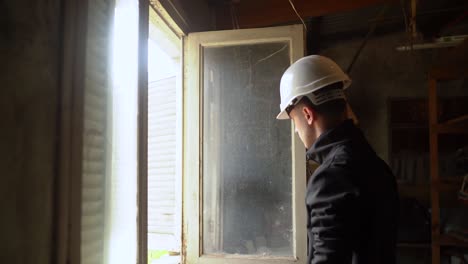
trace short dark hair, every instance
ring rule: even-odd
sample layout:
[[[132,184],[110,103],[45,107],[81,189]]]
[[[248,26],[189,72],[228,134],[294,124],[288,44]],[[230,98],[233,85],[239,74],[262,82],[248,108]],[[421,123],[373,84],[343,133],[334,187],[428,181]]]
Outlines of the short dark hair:
[[[346,109],[346,100],[340,99],[333,100],[323,103],[319,105],[315,105],[310,101],[308,97],[304,96],[299,102],[298,104],[302,103],[316,111],[319,114],[329,118],[336,118],[341,116],[345,113]],[[325,92],[336,89],[343,89],[343,82],[337,82],[326,87],[315,93],[316,95]]]

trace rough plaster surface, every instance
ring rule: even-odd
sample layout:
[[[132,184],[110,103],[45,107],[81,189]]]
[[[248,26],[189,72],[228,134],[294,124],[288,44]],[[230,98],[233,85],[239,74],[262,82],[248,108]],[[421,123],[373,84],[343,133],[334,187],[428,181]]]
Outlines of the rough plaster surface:
[[[395,50],[396,47],[406,44],[408,40],[406,33],[396,33],[372,38],[368,42],[352,69],[350,76],[354,81],[347,91],[350,103],[359,119],[360,125],[369,141],[379,155],[388,162],[388,98],[393,97],[427,97],[428,89],[427,72],[436,61],[443,49],[431,50],[422,50],[410,52],[400,52]],[[344,41],[330,45],[322,50],[321,54],[334,59],[343,69],[347,68],[363,39],[356,39]],[[466,94],[467,82],[452,83],[450,89],[444,90],[444,96]]]
[[[0,68],[0,111],[2,118],[0,133],[0,168],[2,172],[0,180],[0,207],[2,211],[0,219],[0,263],[31,263],[40,264],[51,263],[52,213],[52,194],[55,165],[56,131],[58,93],[59,17],[59,0],[12,1],[0,1],[0,56],[2,60]]]

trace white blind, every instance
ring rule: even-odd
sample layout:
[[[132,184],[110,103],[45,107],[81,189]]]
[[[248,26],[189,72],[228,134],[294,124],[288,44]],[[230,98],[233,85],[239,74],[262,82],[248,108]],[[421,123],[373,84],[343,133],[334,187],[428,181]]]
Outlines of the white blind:
[[[148,100],[148,203],[148,232],[156,234],[165,234],[174,236],[177,228],[175,219],[176,201],[176,148],[177,150],[176,141],[176,77],[172,76],[167,78],[149,83]]]
[[[114,23],[112,45],[112,110],[111,119],[112,141],[111,161],[108,167],[110,171],[106,185],[106,215],[104,259],[105,264],[135,264],[137,260],[137,167],[138,112],[138,0],[117,0],[114,12]]]
[[[111,23],[113,7],[112,0],[88,0],[88,21],[87,30],[84,99],[84,123],[83,146],[82,208],[81,231],[81,264],[102,263],[104,258],[105,198],[106,175],[108,171],[107,164],[107,157],[110,152],[108,148],[109,136],[109,84],[110,65],[109,64]]]

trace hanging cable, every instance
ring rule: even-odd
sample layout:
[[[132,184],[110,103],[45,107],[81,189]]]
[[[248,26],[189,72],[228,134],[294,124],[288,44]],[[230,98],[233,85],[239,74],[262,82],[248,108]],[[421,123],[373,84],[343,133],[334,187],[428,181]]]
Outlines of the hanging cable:
[[[240,27],[238,19],[237,11],[234,2],[231,2],[230,7],[231,20],[233,28],[234,29],[240,29]]]
[[[233,5],[234,19],[236,25],[236,29],[240,29],[240,27],[238,17],[237,9],[235,5]]]
[[[400,4],[402,11],[403,16],[405,25],[405,30],[408,34],[409,30],[409,25],[407,15],[405,4],[404,0],[400,0]]]
[[[400,4],[401,6],[405,24],[405,30],[407,38],[408,43],[408,47],[409,45],[411,51],[413,51],[413,42],[410,26],[410,22],[407,20],[409,20],[407,16],[406,5],[405,0],[400,0]]]
[[[289,2],[292,8],[300,20],[303,24],[305,30],[307,33],[307,26],[305,22],[300,15],[296,9],[292,1],[293,0],[289,0]]]
[[[365,46],[377,27],[378,22],[380,22],[384,16],[389,6],[390,5],[384,5],[380,12],[377,16],[375,20],[376,22],[372,25],[360,46],[359,47],[357,51],[353,57],[351,62],[347,69],[346,73],[349,75],[356,61],[360,55]]]
[[[236,29],[236,25],[235,21],[233,7],[233,5],[232,2],[229,8],[231,18],[232,28],[232,29]]]

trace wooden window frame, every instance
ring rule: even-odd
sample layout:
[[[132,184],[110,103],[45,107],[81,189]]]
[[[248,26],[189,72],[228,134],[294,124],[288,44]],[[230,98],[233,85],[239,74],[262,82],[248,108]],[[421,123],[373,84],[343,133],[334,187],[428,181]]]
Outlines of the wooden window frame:
[[[202,85],[203,81],[202,66],[203,47],[215,47],[244,44],[254,44],[276,42],[289,42],[290,50],[290,64],[304,56],[304,38],[302,25],[287,26],[257,29],[252,29],[205,32],[189,34],[184,43],[185,60],[184,67],[184,133],[183,184],[184,188],[183,199],[183,263],[198,264],[213,264],[217,263],[236,264],[257,264],[273,262],[278,263],[305,263],[307,256],[307,243],[305,199],[306,173],[305,148],[297,135],[291,121],[291,145],[293,155],[292,159],[293,213],[293,257],[274,257],[231,255],[214,256],[202,254],[202,236],[201,231],[202,220],[200,211],[202,199],[201,184],[203,159],[201,151],[203,143],[202,128]]]

